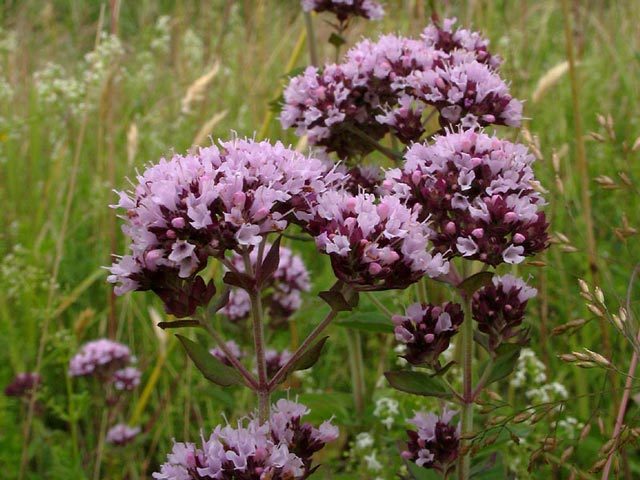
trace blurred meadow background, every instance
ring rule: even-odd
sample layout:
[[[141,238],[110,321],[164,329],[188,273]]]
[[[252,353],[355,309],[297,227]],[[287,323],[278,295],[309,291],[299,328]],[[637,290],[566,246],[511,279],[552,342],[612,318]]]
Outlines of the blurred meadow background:
[[[101,266],[111,264],[110,254],[125,251],[119,221],[109,206],[117,201],[112,189],[122,189],[143,165],[166,155],[233,135],[275,139],[305,149],[291,131],[283,131],[273,108],[290,73],[309,63],[308,36],[298,0],[127,1],[69,0],[5,0],[0,3],[0,249],[0,384],[7,385],[17,372],[40,369],[43,379],[33,416],[23,401],[0,395],[0,477],[10,479],[148,478],[170,449],[172,439],[194,439],[226,417],[232,420],[254,406],[247,392],[220,389],[201,378],[172,336],[153,327],[165,317],[160,302],[152,295],[136,294],[115,298]],[[525,127],[518,132],[505,129],[504,134],[529,145],[539,160],[536,173],[546,190],[554,245],[543,255],[517,269],[539,289],[527,315],[533,338],[512,379],[496,391],[514,407],[494,415],[517,413],[530,404],[552,404],[558,408],[540,422],[497,434],[493,448],[502,454],[502,473],[487,478],[600,478],[590,471],[609,440],[632,351],[631,343],[607,319],[587,307],[580,293],[578,278],[601,287],[611,312],[628,303],[630,322],[637,307],[638,286],[629,282],[640,254],[637,237],[640,220],[637,180],[640,176],[640,7],[632,0],[484,0],[450,1],[386,0],[387,15],[379,22],[355,22],[347,33],[348,46],[363,37],[389,32],[418,36],[435,10],[441,18],[452,17],[490,38],[492,51],[506,58],[502,71],[515,97],[525,100]],[[375,306],[365,299],[357,312],[331,326],[329,350],[313,370],[292,380],[317,419],[335,415],[342,432],[341,440],[324,450],[317,478],[394,479],[401,466],[396,439],[403,438],[404,418],[426,401],[393,392],[380,375],[397,361],[388,336],[373,328],[362,333],[366,395],[364,414],[355,413],[344,328],[377,315]],[[108,419],[94,384],[67,378],[67,363],[81,343],[105,335],[131,346],[143,374],[141,387]],[[287,246],[302,254],[312,275],[313,289],[285,332],[269,331],[269,343],[282,347],[296,343],[322,316],[321,301],[312,294],[332,285],[328,258],[318,256],[312,243],[287,240]],[[606,356],[618,370],[584,369],[560,361],[556,356],[585,347]],[[143,434],[122,449],[104,443],[104,432],[115,420],[141,426]],[[321,60],[334,61],[334,47],[327,42],[331,30],[322,14],[313,16],[316,41]],[[616,460],[620,478],[640,478],[640,455],[632,443]],[[378,297],[389,311],[401,311],[409,302],[406,293],[383,293]],[[639,426],[640,400],[634,389],[625,424]],[[576,58],[573,76],[568,63],[567,39]],[[429,297],[445,299],[436,287]]]

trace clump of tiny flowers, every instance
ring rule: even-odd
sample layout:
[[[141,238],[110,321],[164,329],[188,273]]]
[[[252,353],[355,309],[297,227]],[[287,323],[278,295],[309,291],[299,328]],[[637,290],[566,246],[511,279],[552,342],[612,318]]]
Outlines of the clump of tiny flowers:
[[[502,60],[499,56],[491,54],[488,49],[489,45],[489,41],[478,32],[462,28],[455,29],[456,17],[442,20],[442,22],[434,21],[423,30],[421,37],[427,46],[449,53],[456,51],[460,51],[472,53],[476,61],[486,64],[495,70],[501,65]]]
[[[132,357],[130,350],[126,345],[107,339],[98,339],[84,344],[76,355],[71,358],[68,371],[70,376],[75,377],[89,376],[94,375],[103,380],[109,380],[113,377],[114,372],[123,368],[131,361]]]
[[[135,367],[130,366],[125,368],[115,371],[112,378],[113,384],[115,389],[123,391],[129,391],[133,390],[139,386],[141,378],[141,374],[140,370]]]
[[[123,446],[131,443],[140,432],[141,431],[140,427],[131,427],[125,424],[117,424],[109,429],[107,433],[106,439],[107,443],[118,446]]]
[[[13,397],[19,397],[28,396],[32,394],[41,382],[42,378],[39,374],[30,372],[23,372],[17,374],[14,378],[11,383],[6,386],[4,392],[6,396]]]
[[[344,282],[359,290],[379,290],[397,288],[404,288],[424,276],[436,277],[447,273],[449,266],[441,253],[431,254],[430,241],[431,231],[426,223],[418,221],[418,210],[407,208],[396,196],[385,196],[380,199],[371,194],[352,195],[345,191],[328,191],[318,197],[313,214],[304,227],[314,236],[318,250],[330,256],[335,275]]]
[[[244,356],[244,354],[237,343],[232,340],[228,340],[225,344],[230,353],[238,360],[242,359]],[[212,355],[223,363],[228,366],[232,366],[231,362],[223,350],[219,346],[210,350],[210,354]]]
[[[379,418],[381,423],[389,430],[392,428],[397,416],[399,415],[399,402],[393,398],[384,396],[376,399],[373,414],[375,417]]]
[[[537,185],[531,165],[534,159],[525,146],[490,136],[483,132],[467,130],[438,136],[432,144],[415,144],[406,153],[404,167],[388,171],[382,188],[404,198],[409,206],[418,206],[421,210],[421,218],[429,218],[432,228],[437,232],[432,240],[437,250],[448,257],[461,256],[495,266],[501,263],[516,264],[546,248],[548,243],[546,215],[538,209],[545,201],[535,189]]]
[[[167,458],[168,462],[162,465],[160,471],[153,474],[155,480],[198,480],[202,479],[293,480],[308,478],[317,468],[312,466],[313,455],[339,436],[338,429],[327,420],[317,428],[301,420],[310,410],[304,405],[282,399],[274,405],[269,421],[261,425],[255,418],[244,422],[240,421],[235,428],[229,425],[216,427],[208,440],[202,439],[202,445],[198,447],[192,443],[175,443],[172,452]]]
[[[394,315],[392,319],[395,326],[395,339],[406,346],[406,350],[403,356],[410,364],[417,365],[426,364],[434,366],[438,366],[440,354],[449,348],[451,338],[458,333],[459,326],[463,323],[464,317],[461,306],[456,303],[448,302],[442,305],[423,304],[417,303],[410,306],[406,309],[405,315]]]
[[[362,17],[369,20],[380,20],[384,15],[384,11],[383,7],[379,2],[372,0],[302,0],[301,4],[305,12],[315,11],[322,12],[326,11],[334,14],[340,22],[346,22],[351,17]]]
[[[169,313],[182,317],[193,314],[197,307],[208,303],[215,291],[212,281],[207,286],[197,273],[205,267],[209,257],[223,258],[227,251],[250,248],[259,244],[264,234],[283,231],[294,218],[293,212],[308,210],[310,202],[331,183],[343,177],[327,169],[326,164],[318,159],[304,156],[278,143],[233,139],[184,155],[175,155],[169,160],[163,159],[140,175],[133,192],[119,192],[120,200],[116,206],[126,211],[124,231],[131,239],[130,254],[120,258],[112,266],[109,281],[117,284],[115,290],[118,295],[133,290],[152,290],[162,298]]]
[[[513,340],[521,344],[527,342],[527,331],[520,328],[524,319],[525,310],[529,299],[535,297],[537,290],[527,285],[522,279],[509,275],[494,277],[492,283],[475,292],[472,298],[472,316],[478,323],[479,330],[488,335],[490,349],[495,350],[501,343]]]
[[[288,318],[299,309],[302,304],[301,292],[309,291],[310,287],[309,273],[301,257],[295,254],[288,248],[281,246],[279,252],[279,265],[267,283],[262,284],[267,296],[263,300],[263,305],[269,310],[271,317]],[[247,317],[251,309],[250,297],[246,291],[241,289],[231,289],[228,303],[220,312],[233,321],[241,320]],[[245,269],[243,257],[236,253],[231,257],[230,262],[235,269],[244,273]],[[254,249],[250,254],[250,262],[254,272],[258,263],[258,250]],[[266,243],[264,251],[270,251],[271,245]]]
[[[409,422],[417,428],[413,430],[406,430],[409,437],[407,449],[402,452],[402,457],[421,467],[433,469],[445,474],[452,468],[459,452],[459,425],[452,424],[452,420],[456,412],[445,409],[440,417],[431,413],[418,412]]]
[[[486,51],[488,42],[475,32],[455,33],[456,41],[443,39],[453,33],[442,30],[442,42],[427,30],[422,41],[393,35],[382,35],[378,41],[363,40],[349,50],[343,63],[327,65],[322,70],[310,66],[301,74],[292,78],[284,93],[284,106],[280,118],[283,128],[295,128],[298,135],[307,135],[310,144],[322,147],[342,158],[369,153],[376,145],[370,140],[378,140],[390,132],[406,144],[418,141],[424,133],[423,114],[429,105],[439,112],[441,127],[455,127],[476,128],[492,124],[514,126],[521,124],[522,104],[511,96],[507,85],[492,66],[499,62]],[[362,134],[368,136],[369,140],[362,139]],[[360,132],[354,136],[354,129]]]

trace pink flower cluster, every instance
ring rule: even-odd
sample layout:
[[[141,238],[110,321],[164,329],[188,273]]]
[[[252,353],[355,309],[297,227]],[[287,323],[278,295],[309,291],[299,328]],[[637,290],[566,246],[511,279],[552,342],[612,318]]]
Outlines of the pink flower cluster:
[[[379,198],[371,194],[353,195],[345,191],[329,191],[319,196],[305,227],[315,238],[318,249],[331,257],[331,262],[335,275],[344,282],[359,290],[375,290],[404,288],[424,276],[436,277],[448,273],[449,265],[441,253],[431,254],[431,230],[425,223],[418,221],[418,211],[406,207],[397,196],[390,195]]]
[[[514,339],[519,343],[527,342],[527,331],[520,328],[524,319],[525,310],[529,299],[537,296],[537,290],[527,285],[522,279],[509,275],[505,275],[501,277],[496,276],[492,280],[492,284],[485,286],[474,294],[472,300],[472,316],[478,323],[478,329],[489,336],[489,348],[495,350],[501,343]]]
[[[548,243],[546,215],[538,209],[545,202],[534,188],[537,184],[531,165],[534,159],[524,146],[495,138],[481,132],[469,130],[437,137],[432,144],[415,144],[407,151],[403,168],[389,170],[382,188],[406,199],[408,205],[421,207],[421,219],[429,218],[431,227],[436,231],[433,242],[437,250],[448,257],[459,256],[480,261],[494,266],[503,263],[516,264],[546,248]]]
[[[293,253],[289,248],[280,247],[279,258],[279,265],[271,278],[264,286],[267,295],[263,300],[263,304],[269,311],[272,318],[286,319],[298,310],[302,304],[301,292],[309,291],[310,287],[309,274],[300,256]],[[233,321],[237,321],[247,317],[251,309],[249,294],[245,290],[237,288],[230,291],[229,303],[219,311]],[[245,273],[243,257],[236,253],[231,257],[230,262],[238,271]],[[251,268],[255,271],[258,261],[258,249],[253,249],[250,254]],[[266,244],[264,251],[270,251],[271,244]]]
[[[141,378],[141,372],[137,368],[129,366],[125,368],[115,371],[112,378],[113,384],[115,389],[123,391],[129,391],[133,390],[139,386]]]
[[[274,406],[268,423],[261,424],[255,419],[250,420],[245,425],[240,421],[235,429],[229,425],[216,427],[209,439],[202,441],[202,446],[198,447],[192,443],[175,443],[172,451],[167,458],[168,462],[162,465],[160,471],[153,474],[153,478],[157,480],[243,479],[252,480],[289,480],[306,479],[316,469],[312,467],[312,456],[329,442],[334,441],[339,435],[338,429],[327,420],[317,428],[307,423],[303,423],[302,418],[310,412],[304,405],[281,399]]]
[[[343,63],[327,65],[322,70],[309,66],[302,74],[292,78],[284,94],[284,106],[280,119],[284,128],[295,128],[298,135],[307,135],[309,142],[345,158],[373,151],[374,145],[353,131],[359,131],[374,140],[379,140],[390,131],[407,145],[418,140],[424,133],[423,114],[429,105],[439,111],[441,127],[462,126],[466,128],[476,128],[490,124],[516,126],[521,122],[522,104],[511,97],[508,87],[494,68],[499,65],[499,60],[487,51],[487,42],[477,33],[465,30],[451,31],[452,20],[447,20],[443,29],[435,25],[425,30],[422,41],[393,35],[384,35],[376,42],[365,39],[349,50]]]
[[[114,372],[125,367],[132,359],[131,353],[128,347],[120,343],[107,339],[98,339],[84,344],[76,355],[71,358],[69,365],[69,375],[75,377],[95,375],[104,380],[110,380]]]
[[[428,364],[437,365],[439,355],[448,348],[452,337],[456,334],[464,319],[462,309],[459,304],[449,302],[440,306],[416,303],[408,307],[404,316],[394,315],[392,319],[395,326],[394,332],[397,341],[407,346],[404,357],[408,362],[414,365]]]
[[[123,446],[131,443],[140,432],[141,431],[140,427],[131,427],[125,424],[117,424],[108,430],[106,438],[107,443],[118,446]]]
[[[312,11],[321,12],[327,11],[333,13],[340,22],[346,22],[349,18],[359,16],[371,20],[380,20],[384,15],[384,10],[381,4],[373,0],[302,0],[301,5],[306,12]]]
[[[121,192],[118,206],[126,211],[124,231],[131,239],[131,252],[112,265],[108,281],[118,284],[115,289],[118,295],[133,290],[152,290],[162,298],[168,311],[177,316],[190,316],[198,306],[208,303],[215,290],[212,283],[206,285],[197,273],[206,266],[209,257],[223,257],[226,251],[252,247],[258,244],[266,233],[284,230],[294,217],[293,211],[307,209],[310,202],[331,183],[342,178],[340,174],[327,170],[326,164],[317,159],[304,156],[280,144],[236,139],[183,156],[179,154],[150,167],[140,176],[133,192]]]
[[[435,469],[445,475],[452,466],[459,454],[459,427],[450,423],[456,413],[445,409],[440,417],[432,413],[427,414],[419,412],[409,422],[415,426],[417,430],[408,430],[409,440],[407,444],[407,449],[402,452],[402,457],[415,463],[421,467]]]
[[[421,36],[427,46],[447,53],[451,53],[457,51],[472,53],[476,61],[486,64],[494,69],[498,69],[503,61],[499,56],[491,54],[488,49],[490,42],[479,33],[466,29],[453,29],[457,20],[453,18],[443,20],[442,25],[439,22],[435,21],[424,29]]]

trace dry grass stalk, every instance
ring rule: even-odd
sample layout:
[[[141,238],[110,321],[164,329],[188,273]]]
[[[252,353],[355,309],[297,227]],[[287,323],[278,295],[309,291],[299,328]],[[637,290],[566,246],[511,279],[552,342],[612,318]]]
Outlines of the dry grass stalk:
[[[220,63],[216,62],[206,73],[195,80],[189,87],[181,102],[181,110],[183,114],[189,114],[194,103],[201,101],[204,97],[205,91],[219,72],[220,68]]]
[[[224,110],[217,113],[210,118],[200,129],[194,138],[193,145],[202,145],[212,133],[214,128],[227,116],[228,110]]]
[[[543,74],[540,78],[532,95],[532,102],[535,103],[539,102],[546,93],[548,91],[557,84],[560,79],[569,71],[569,62],[566,60],[556,65]]]

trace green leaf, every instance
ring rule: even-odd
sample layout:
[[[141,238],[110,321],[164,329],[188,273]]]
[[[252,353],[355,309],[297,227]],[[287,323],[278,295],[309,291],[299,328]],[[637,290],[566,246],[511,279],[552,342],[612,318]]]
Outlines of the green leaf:
[[[328,291],[323,291],[319,293],[319,297],[323,299],[335,312],[349,311],[358,306],[359,300],[359,296],[358,292],[343,282],[338,280]]]
[[[511,344],[501,344],[496,351],[496,357],[491,365],[491,363],[486,367],[491,369],[485,384],[486,385],[496,382],[506,377],[511,374],[515,367],[520,354],[521,348],[519,345]]]
[[[421,467],[411,461],[405,461],[407,468],[412,480],[438,480],[442,478],[435,470]]]
[[[276,98],[268,102],[269,110],[274,113],[279,113],[282,109],[283,104],[284,106],[284,95],[282,94]]]
[[[297,76],[304,72],[304,70],[308,67],[306,66],[299,66],[301,67],[296,67],[282,75],[281,74],[281,78],[286,79]]]
[[[480,463],[473,466],[470,473],[470,478],[477,480],[487,480],[499,478],[505,478],[505,468],[502,459],[502,455],[495,453],[490,456],[486,462]]]
[[[378,312],[360,312],[349,315],[347,318],[337,321],[336,324],[343,327],[351,329],[374,333],[393,333],[394,326],[392,322],[384,315]]]
[[[256,281],[259,287],[268,282],[278,268],[280,261],[280,244],[282,236],[280,234],[271,246],[261,265],[260,265],[256,274]]]
[[[490,283],[495,273],[487,271],[483,271],[470,276],[465,279],[457,285],[457,288],[462,291],[469,296],[473,295],[476,291]]]
[[[312,367],[318,360],[326,342],[329,337],[325,336],[318,341],[312,346],[308,348],[292,366],[291,365],[290,371],[304,370]]]
[[[338,48],[345,44],[346,40],[341,36],[334,32],[333,32],[329,38],[328,42],[337,48]]]
[[[168,321],[158,322],[157,326],[162,329],[182,328],[193,327],[201,327],[200,322],[196,320],[188,319],[186,320]]]
[[[385,373],[385,376],[393,388],[404,392],[422,396],[444,398],[449,398],[453,395],[447,386],[440,378],[431,376],[425,373],[413,371],[390,371]]]
[[[439,368],[433,373],[429,376],[436,377],[440,377],[447,373],[447,372],[451,367],[457,363],[457,362],[454,361],[450,361],[442,367]]]
[[[322,352],[324,345],[329,337],[325,336],[310,347],[301,355],[299,359],[292,364],[280,381],[281,384],[291,372],[302,370],[305,370],[312,367],[318,360]]]
[[[228,285],[238,287],[243,289],[248,292],[252,291],[255,287],[255,279],[250,275],[243,272],[235,272],[229,271],[225,273],[222,281]]]
[[[243,378],[236,370],[224,364],[209,353],[206,348],[195,342],[181,335],[176,335],[182,344],[188,355],[206,379],[220,386],[227,386],[243,384]]]

